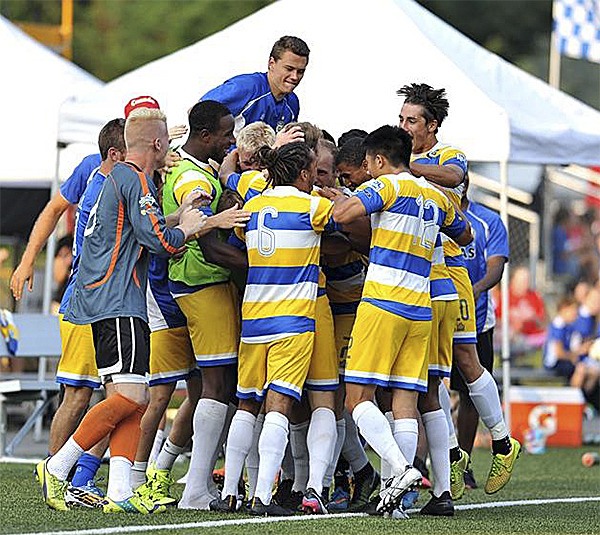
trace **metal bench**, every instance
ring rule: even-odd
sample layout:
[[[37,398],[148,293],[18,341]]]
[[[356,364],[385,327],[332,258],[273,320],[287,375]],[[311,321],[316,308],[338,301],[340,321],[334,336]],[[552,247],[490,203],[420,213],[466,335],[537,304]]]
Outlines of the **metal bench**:
[[[20,332],[18,349],[15,357],[32,358],[39,358],[38,369],[37,373],[16,374],[6,373],[0,373],[0,456],[12,456],[16,447],[23,439],[47,409],[53,398],[59,391],[59,385],[46,377],[47,358],[59,358],[61,354],[61,343],[58,318],[56,316],[39,314],[13,314],[15,323]],[[20,403],[24,401],[36,401],[36,407],[7,446],[6,442],[8,429],[7,404]],[[13,357],[7,351],[5,343],[0,340],[0,357]]]

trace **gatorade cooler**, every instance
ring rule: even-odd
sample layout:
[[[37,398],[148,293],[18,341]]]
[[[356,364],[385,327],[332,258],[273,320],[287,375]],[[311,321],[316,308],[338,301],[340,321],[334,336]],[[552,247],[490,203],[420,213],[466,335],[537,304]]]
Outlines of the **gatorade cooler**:
[[[541,387],[511,386],[510,392],[512,435],[523,444],[524,434],[527,429],[542,429],[548,446],[561,446],[576,447],[582,445],[582,428],[584,404],[584,399],[580,389],[568,387]]]

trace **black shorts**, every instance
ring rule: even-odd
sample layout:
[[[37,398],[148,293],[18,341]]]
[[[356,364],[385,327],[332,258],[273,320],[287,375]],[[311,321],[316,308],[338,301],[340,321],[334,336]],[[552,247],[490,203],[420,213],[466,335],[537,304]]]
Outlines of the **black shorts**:
[[[96,359],[99,375],[103,377],[122,374],[133,374],[144,377],[149,371],[150,343],[150,332],[148,324],[139,318],[131,317],[121,317],[119,318],[111,318],[92,323],[92,331],[96,355]]]
[[[492,328],[485,332],[477,335],[477,352],[481,365],[491,373],[493,372],[494,358],[493,338],[494,328]],[[470,392],[455,363],[453,362],[451,373],[450,388],[454,390],[467,393]]]

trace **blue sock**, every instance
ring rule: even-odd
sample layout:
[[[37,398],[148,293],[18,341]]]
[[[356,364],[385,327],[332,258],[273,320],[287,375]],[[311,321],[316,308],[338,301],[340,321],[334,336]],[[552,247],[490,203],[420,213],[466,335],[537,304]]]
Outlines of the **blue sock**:
[[[80,458],[76,466],[75,472],[71,482],[72,485],[78,487],[85,486],[89,481],[93,480],[101,464],[101,459],[85,452]]]

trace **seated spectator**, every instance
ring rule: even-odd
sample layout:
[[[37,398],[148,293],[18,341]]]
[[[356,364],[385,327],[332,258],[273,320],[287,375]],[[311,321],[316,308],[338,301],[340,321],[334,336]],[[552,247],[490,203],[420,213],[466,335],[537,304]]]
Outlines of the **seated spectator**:
[[[578,361],[578,353],[571,350],[571,340],[573,333],[573,324],[577,318],[578,312],[577,301],[570,295],[562,298],[557,305],[557,314],[553,319],[549,327],[547,338],[544,348],[543,361],[546,368],[551,370],[557,375],[570,379],[575,371],[575,366]]]
[[[519,266],[512,271],[509,289],[509,317],[511,350],[514,355],[523,354],[540,349],[544,344],[546,333],[546,325],[547,321],[543,297],[535,290],[530,288],[530,278],[529,269],[524,266]],[[496,316],[500,319],[502,312],[501,300],[497,300]]]
[[[600,362],[590,355],[591,348],[599,336],[600,300],[600,291],[599,287],[593,287],[588,292],[583,304],[579,307],[578,316],[573,325],[573,332],[571,345],[572,351],[578,355],[578,360],[571,378],[571,385],[581,388],[587,401],[593,404],[597,410],[600,410],[599,390],[598,386],[600,377]]]

